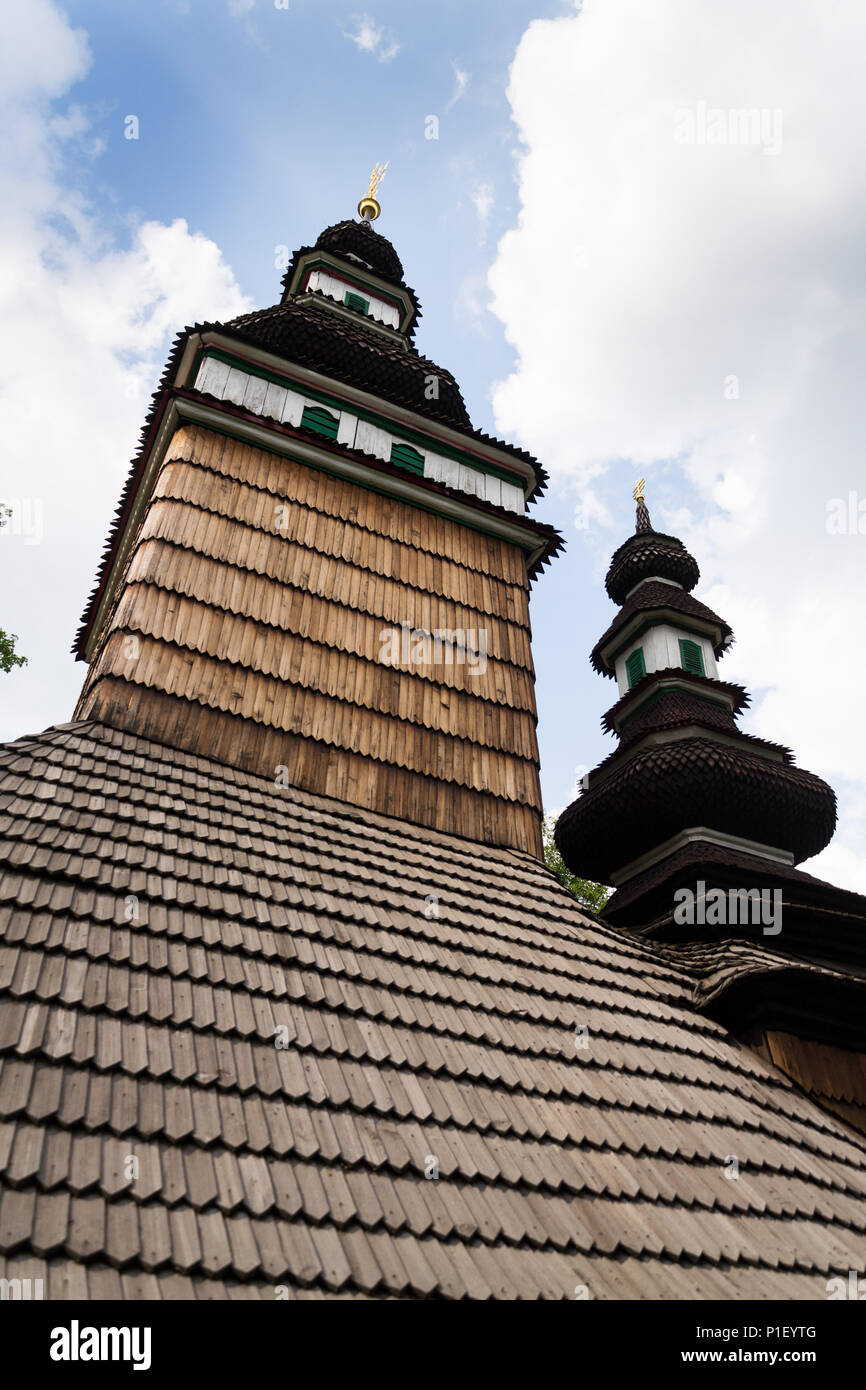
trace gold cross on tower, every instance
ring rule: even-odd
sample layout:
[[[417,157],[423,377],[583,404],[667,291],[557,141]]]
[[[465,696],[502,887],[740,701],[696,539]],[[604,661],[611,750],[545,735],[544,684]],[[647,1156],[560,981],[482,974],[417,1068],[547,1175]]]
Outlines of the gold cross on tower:
[[[380,184],[386,173],[390,160],[383,165],[377,162],[371,173],[368,191],[358,204],[358,211],[362,219],[369,222],[375,220],[381,214],[381,207],[375,196]]]

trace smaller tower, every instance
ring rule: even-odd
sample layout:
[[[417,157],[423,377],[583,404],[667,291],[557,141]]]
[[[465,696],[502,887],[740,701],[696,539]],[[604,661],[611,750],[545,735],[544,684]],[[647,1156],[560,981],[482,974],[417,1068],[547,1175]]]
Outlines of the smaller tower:
[[[639,483],[635,532],[613,555],[605,585],[619,612],[591,653],[594,669],[618,682],[619,698],[603,718],[603,728],[619,737],[619,747],[584,779],[583,793],[561,814],[554,836],[564,860],[573,873],[615,886],[602,914],[607,923],[671,944],[672,958],[695,972],[697,1005],[828,1109],[866,1134],[866,1028],[856,986],[866,971],[866,898],[799,870],[798,863],[825,848],[835,830],[835,793],[821,778],[796,767],[789,749],[741,732],[735,720],[749,700],[744,688],[719,679],[717,664],[733,640],[729,625],[691,594],[700,577],[697,564],[678,538],[654,531]]]
[[[635,533],[615,551],[606,578],[606,590],[620,610],[590,655],[595,670],[617,681],[619,698],[603,718],[603,728],[619,737],[619,747],[584,779],[583,794],[563,812],[556,829],[556,842],[568,866],[579,875],[616,886],[603,915],[613,922],[677,935],[672,899],[679,885],[718,884],[759,888],[825,847],[833,835],[836,817],[834,791],[820,778],[795,766],[791,750],[740,731],[735,718],[748,703],[747,691],[720,679],[717,664],[733,640],[729,624],[691,594],[700,577],[697,563],[679,539],[653,530],[640,481],[634,493],[637,506]]]

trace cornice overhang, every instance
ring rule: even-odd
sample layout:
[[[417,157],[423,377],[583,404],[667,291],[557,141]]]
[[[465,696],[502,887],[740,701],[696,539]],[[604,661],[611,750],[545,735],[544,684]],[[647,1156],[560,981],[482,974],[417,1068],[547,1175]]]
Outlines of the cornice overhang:
[[[787,1032],[805,1040],[849,1049],[861,1053],[866,1051],[866,981],[859,975],[814,966],[807,962],[790,962],[774,956],[764,962],[751,961],[738,972],[731,971],[700,1005],[703,1012],[734,1034],[742,1036],[754,1030]]]
[[[773,865],[795,866],[794,854],[783,848],[764,844],[746,838],[724,833],[704,826],[693,826],[685,829],[624,866],[610,875],[611,885],[617,888],[648,869],[653,867],[687,846],[709,844],[747,854]]]
[[[731,639],[726,640],[724,631],[720,624],[712,622],[698,615],[663,606],[640,610],[609,639],[602,638],[593,653],[594,663],[602,668],[602,674],[614,676],[616,658],[639,636],[648,629],[664,624],[686,631],[690,631],[706,637],[711,641],[715,655],[718,659],[730,645]]]
[[[677,848],[673,840],[648,852],[646,867],[637,867],[625,880],[618,871],[614,892],[605,905],[601,916],[611,924],[697,954],[695,973],[702,974],[701,952],[714,952],[735,933],[754,946],[818,963],[855,965],[866,973],[866,896],[839,888],[783,861],[779,849],[696,825]],[[711,891],[778,890],[782,893],[782,932],[768,937],[759,927],[740,925],[681,924],[675,920],[676,889],[687,886],[695,893],[700,882],[705,895]]]
[[[693,721],[662,729],[649,730],[623,747],[615,749],[604,761],[586,775],[584,782],[585,790],[595,790],[633,758],[651,748],[697,738],[720,745],[734,748],[785,766],[792,766],[793,758],[789,750],[753,737],[738,730],[729,733],[712,726]]]
[[[673,588],[688,592],[683,584],[675,580],[660,575],[652,574],[641,578],[635,584],[624,596],[623,602],[627,603],[634,593],[638,591],[641,587],[649,583],[665,584]]]
[[[620,698],[604,715],[601,722],[604,732],[619,734],[625,722],[632,719],[663,692],[678,691],[700,698],[727,710],[734,716],[749,703],[748,693],[742,688],[678,668],[668,668],[663,670],[650,672]]]

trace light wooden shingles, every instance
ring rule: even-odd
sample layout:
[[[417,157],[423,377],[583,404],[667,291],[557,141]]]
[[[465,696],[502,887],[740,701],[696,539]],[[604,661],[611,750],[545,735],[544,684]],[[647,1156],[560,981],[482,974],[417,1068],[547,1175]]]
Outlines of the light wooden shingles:
[[[79,710],[152,736],[159,730],[193,751],[218,751],[227,760],[273,777],[281,766],[297,784],[395,815],[539,853],[540,796],[525,560],[517,548],[355,486],[200,429],[182,429],[173,442],[120,593]],[[441,638],[431,661],[406,652],[402,624]],[[381,660],[386,620],[395,630],[397,662]]]

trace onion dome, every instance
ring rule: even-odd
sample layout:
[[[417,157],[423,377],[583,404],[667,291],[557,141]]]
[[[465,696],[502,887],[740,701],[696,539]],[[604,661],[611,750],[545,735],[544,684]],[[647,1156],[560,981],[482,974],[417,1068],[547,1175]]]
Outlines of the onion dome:
[[[605,580],[605,586],[609,596],[616,604],[623,604],[636,585],[648,579],[662,578],[680,586],[689,593],[699,581],[700,573],[697,563],[679,539],[656,531],[652,527],[645,500],[642,494],[638,496],[635,534],[627,539],[614,553]]]
[[[556,828],[556,843],[571,871],[604,884],[614,881],[619,870],[690,827],[705,827],[728,836],[788,850],[795,864],[823,850],[835,831],[836,809],[834,791],[816,775],[770,758],[763,748],[758,753],[741,734],[743,742],[729,747],[710,737],[676,739],[653,746],[642,745],[594,787],[591,773],[589,790],[562,813]]]
[[[384,280],[401,285],[403,281],[403,266],[393,246],[389,240],[373,229],[367,221],[345,220],[323,230],[315,242],[315,249],[328,251],[333,254],[360,262],[364,267]]]

